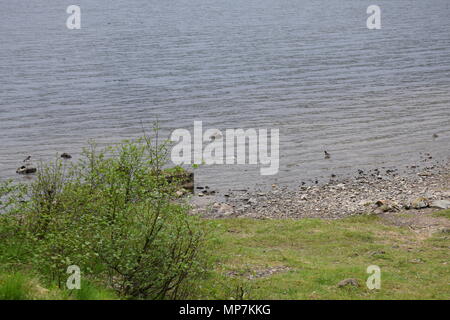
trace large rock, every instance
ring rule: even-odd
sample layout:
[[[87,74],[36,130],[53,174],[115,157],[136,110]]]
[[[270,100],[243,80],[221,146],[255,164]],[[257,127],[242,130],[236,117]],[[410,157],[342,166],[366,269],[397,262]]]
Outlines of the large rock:
[[[410,207],[414,209],[421,209],[429,207],[429,201],[427,198],[423,197],[419,197],[419,198],[413,200],[411,203]]]
[[[430,207],[438,208],[443,209],[449,209],[450,207],[450,201],[448,200],[435,200],[430,203]]]
[[[34,167],[26,166],[23,166],[19,167],[16,171],[16,173],[21,174],[31,174],[36,172],[38,170]]]

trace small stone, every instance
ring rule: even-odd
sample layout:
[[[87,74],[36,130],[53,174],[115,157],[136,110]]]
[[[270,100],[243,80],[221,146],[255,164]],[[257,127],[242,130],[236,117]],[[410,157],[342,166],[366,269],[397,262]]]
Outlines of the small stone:
[[[373,210],[372,214],[375,215],[379,215],[384,213],[385,212],[383,208],[378,208],[374,210]]]
[[[355,287],[359,287],[359,281],[357,279],[353,278],[348,278],[350,279],[345,279],[341,281],[336,285],[339,287],[344,287],[349,285]]]
[[[200,192],[204,194],[202,195],[213,195],[217,192],[214,190],[210,190],[205,188],[203,191]]]
[[[431,175],[431,174],[427,172],[421,172],[416,174],[419,176],[424,177],[432,176]]]
[[[384,255],[386,252],[382,250],[376,250],[378,251],[373,251],[368,254],[372,256],[380,255]]]
[[[184,195],[184,192],[180,190],[179,190],[177,191],[176,192],[176,196],[180,197]]]
[[[373,203],[369,200],[362,200],[358,203],[361,207],[362,206],[366,207],[371,205]]]
[[[375,203],[374,208],[374,213],[379,214],[385,212],[389,212],[398,211],[399,207],[400,206],[396,203],[391,201],[385,200],[379,200]]]
[[[216,209],[217,214],[224,216],[228,216],[232,214],[233,212],[233,207],[227,204],[223,203],[221,204],[219,204],[219,205]]]
[[[414,264],[422,263],[424,263],[422,262],[424,261],[419,258],[415,259],[410,260],[411,263],[416,263]]]

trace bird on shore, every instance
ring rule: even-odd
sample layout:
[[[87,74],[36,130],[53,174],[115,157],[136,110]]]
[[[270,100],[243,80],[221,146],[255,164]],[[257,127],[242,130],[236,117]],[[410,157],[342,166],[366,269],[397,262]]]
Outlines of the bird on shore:
[[[23,161],[24,162],[29,162],[31,158],[31,156],[27,156]]]
[[[330,159],[331,155],[325,150],[324,152],[325,156],[325,159]]]

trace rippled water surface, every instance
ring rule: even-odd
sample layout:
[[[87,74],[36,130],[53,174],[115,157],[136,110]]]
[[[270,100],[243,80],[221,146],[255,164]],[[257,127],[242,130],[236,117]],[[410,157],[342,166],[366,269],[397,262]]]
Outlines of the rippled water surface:
[[[357,0],[279,0],[189,0],[157,1],[115,0],[78,1],[82,11],[82,30],[69,30],[65,27],[67,3],[59,1],[0,0],[0,177],[11,177],[23,158],[30,154],[35,159],[50,159],[58,152],[68,152],[77,155],[90,137],[104,143],[140,136],[142,123],[150,124],[158,117],[165,136],[175,128],[192,129],[194,120],[202,120],[204,128],[279,128],[281,165],[279,175],[262,177],[254,166],[203,166],[198,170],[197,183],[223,188],[240,188],[276,182],[294,186],[309,179],[326,179],[332,173],[344,175],[370,166],[397,166],[418,161],[420,152],[430,152],[435,159],[446,159],[450,154],[450,2],[446,0],[376,1],[382,11],[382,30],[366,29],[366,8],[373,3]],[[331,159],[323,159],[324,148],[332,154]]]

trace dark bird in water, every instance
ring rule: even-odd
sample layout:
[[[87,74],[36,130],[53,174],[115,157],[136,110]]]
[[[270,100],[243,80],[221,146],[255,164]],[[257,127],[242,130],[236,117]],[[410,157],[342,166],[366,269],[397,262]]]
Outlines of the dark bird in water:
[[[439,137],[438,134],[434,133],[433,136],[434,140],[435,139]]]
[[[61,153],[61,158],[67,159],[71,159],[73,157],[71,155],[67,153],[63,153],[62,155]]]
[[[30,156],[26,157],[23,161],[23,162],[27,162],[30,161],[31,157],[32,156]]]
[[[331,156],[325,149],[324,153],[325,155],[325,159],[329,159]]]

